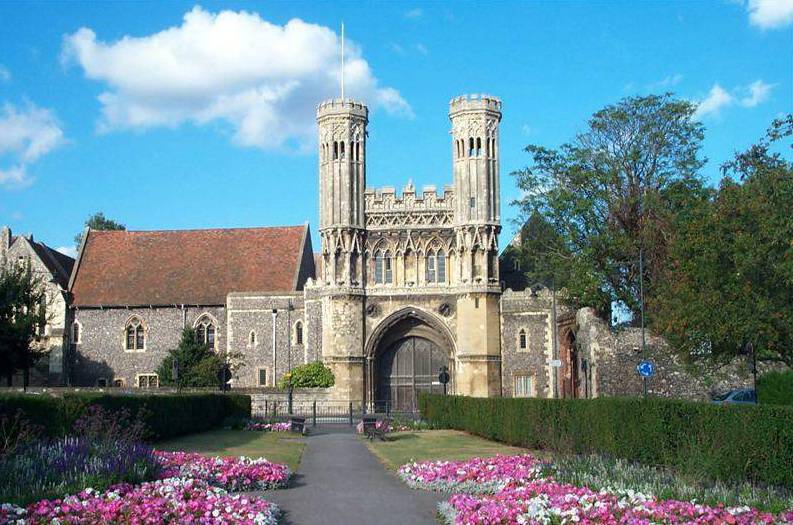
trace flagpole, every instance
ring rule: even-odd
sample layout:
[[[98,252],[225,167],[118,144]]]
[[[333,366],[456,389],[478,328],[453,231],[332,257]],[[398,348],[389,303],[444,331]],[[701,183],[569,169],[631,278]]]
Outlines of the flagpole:
[[[341,98],[343,102],[345,98],[344,70],[344,24],[342,21],[341,26]]]

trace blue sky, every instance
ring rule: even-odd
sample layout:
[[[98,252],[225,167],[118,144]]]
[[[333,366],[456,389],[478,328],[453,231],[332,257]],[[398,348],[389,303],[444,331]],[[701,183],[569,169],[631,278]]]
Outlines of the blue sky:
[[[344,20],[348,42],[347,92],[369,103],[368,186],[441,185],[452,181],[447,111],[449,98],[466,93],[491,93],[503,99],[501,142],[503,244],[510,237],[516,210],[505,203],[518,196],[510,172],[528,163],[522,147],[529,143],[555,146],[575,135],[594,111],[625,96],[668,91],[700,104],[700,117],[706,128],[704,175],[716,183],[720,163],[761,136],[772,119],[793,109],[793,0],[698,2],[412,2],[342,3],[88,2],[0,3],[0,222],[58,247],[69,247],[87,215],[99,210],[133,229],[237,227],[310,223],[317,240],[317,174],[313,122],[314,106],[321,99],[338,94],[338,26]]]

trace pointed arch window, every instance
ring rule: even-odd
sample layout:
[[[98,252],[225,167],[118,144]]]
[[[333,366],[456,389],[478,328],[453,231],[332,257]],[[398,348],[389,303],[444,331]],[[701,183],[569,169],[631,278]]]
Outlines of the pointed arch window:
[[[473,157],[475,152],[474,145],[474,138],[470,137],[472,138],[469,138],[469,150],[468,155],[469,157]]]
[[[445,253],[443,249],[438,249],[436,256],[436,261],[437,283],[446,283],[446,258]]]
[[[392,259],[389,251],[381,252],[383,251],[378,250],[375,255],[375,282],[378,284],[387,284],[392,282],[393,275],[392,266]]]
[[[146,332],[142,322],[139,317],[131,317],[127,322],[125,329],[125,347],[127,351],[145,351],[146,336]]]
[[[81,325],[78,321],[74,321],[71,326],[71,344],[81,344]]]
[[[257,342],[256,335],[255,331],[251,331],[249,337],[249,343],[251,346],[255,346]]]
[[[425,278],[428,283],[435,283],[437,278],[436,269],[436,257],[434,251],[430,250],[426,256],[425,267]]]
[[[334,141],[333,146],[333,160],[337,160],[339,157],[339,147],[338,142]]]
[[[481,138],[477,138],[476,141],[476,157],[480,157],[481,155],[481,151],[482,147]]]
[[[298,345],[302,345],[303,343],[303,326],[302,321],[297,321],[295,324],[295,344]]]
[[[213,350],[216,349],[216,326],[213,320],[209,316],[205,315],[199,319],[195,326],[196,334],[196,338],[199,343],[206,344],[208,348]]]
[[[526,350],[527,348],[527,338],[525,329],[521,329],[519,332],[519,338],[518,336],[519,342],[519,350]]]

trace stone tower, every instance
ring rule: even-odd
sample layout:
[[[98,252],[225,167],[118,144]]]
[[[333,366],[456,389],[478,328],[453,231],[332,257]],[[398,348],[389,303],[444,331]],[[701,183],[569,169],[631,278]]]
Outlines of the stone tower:
[[[456,97],[450,101],[449,115],[451,123],[454,187],[456,199],[454,229],[458,256],[456,260],[460,293],[457,299],[458,318],[466,321],[458,326],[458,381],[470,395],[483,396],[499,395],[500,389],[500,332],[499,315],[500,287],[498,271],[498,235],[500,231],[499,128],[501,117],[501,100],[484,94]]]
[[[363,399],[363,330],[365,269],[363,262],[365,239],[364,192],[366,181],[366,128],[368,121],[368,109],[364,104],[346,99],[336,99],[323,102],[317,108],[319,140],[320,237],[321,241],[322,267],[318,278],[320,287],[323,325],[322,342],[323,361],[333,370],[338,392],[344,392],[351,399]]]
[[[450,101],[450,113],[453,156],[454,185],[456,198],[455,221],[458,247],[462,247],[466,255],[460,258],[460,271],[461,281],[473,284],[498,284],[497,238],[500,228],[500,200],[498,127],[501,117],[501,103],[499,99],[483,95],[458,97]]]
[[[323,260],[323,273],[320,279],[325,286],[340,287],[361,287],[363,282],[362,240],[365,224],[363,196],[366,178],[365,160],[366,138],[366,128],[368,121],[368,108],[360,102],[336,99],[324,102],[318,106],[319,147],[320,231]]]

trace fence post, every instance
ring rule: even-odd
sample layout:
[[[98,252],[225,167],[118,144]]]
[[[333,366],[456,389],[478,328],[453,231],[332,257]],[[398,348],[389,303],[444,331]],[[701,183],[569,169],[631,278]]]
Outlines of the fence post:
[[[349,402],[349,423],[351,427],[353,424],[353,403],[351,402]]]
[[[317,404],[315,399],[312,404],[312,423],[315,428],[317,424]]]

